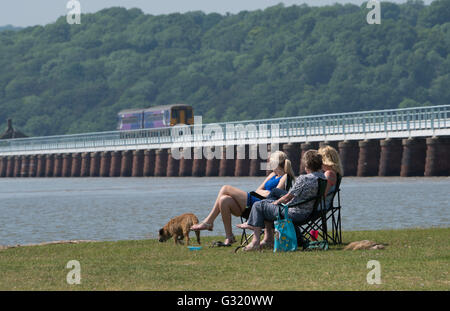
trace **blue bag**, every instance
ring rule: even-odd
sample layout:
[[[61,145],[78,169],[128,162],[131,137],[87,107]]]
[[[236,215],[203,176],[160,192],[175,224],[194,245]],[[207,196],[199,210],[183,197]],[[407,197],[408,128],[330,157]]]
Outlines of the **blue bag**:
[[[281,219],[281,207],[279,207],[279,213],[277,219],[274,223],[275,231],[274,252],[282,252],[293,251],[297,250],[297,238],[294,226],[291,219],[288,216],[288,208],[286,204],[282,204],[284,209],[284,219]]]

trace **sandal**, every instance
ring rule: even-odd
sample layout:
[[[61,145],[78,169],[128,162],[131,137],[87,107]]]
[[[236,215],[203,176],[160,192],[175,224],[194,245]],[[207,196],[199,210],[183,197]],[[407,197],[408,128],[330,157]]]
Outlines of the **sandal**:
[[[220,241],[216,241],[212,243],[211,247],[228,247],[232,246],[233,243],[237,243],[236,242],[234,235],[233,236],[227,237],[225,238],[228,239],[228,243],[227,243]]]
[[[204,230],[213,231],[213,224],[208,223],[203,221],[204,222],[201,222],[192,226],[190,229],[190,230],[195,231],[199,231]],[[193,228],[196,227],[197,225],[197,228]],[[204,227],[201,227],[202,226]]]
[[[224,246],[230,246],[234,243],[236,243],[236,240],[234,235],[230,235],[232,236],[228,236],[227,235],[226,240],[228,240],[228,243],[223,242]]]
[[[224,242],[220,241],[216,241],[212,243],[211,247],[230,247],[233,245],[229,244],[225,244]]]

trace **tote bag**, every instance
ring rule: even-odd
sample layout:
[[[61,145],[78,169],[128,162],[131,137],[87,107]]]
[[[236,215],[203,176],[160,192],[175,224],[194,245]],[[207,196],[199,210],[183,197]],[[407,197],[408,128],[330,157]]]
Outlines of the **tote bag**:
[[[295,229],[291,219],[288,216],[288,208],[286,204],[282,204],[284,211],[284,219],[281,219],[281,208],[279,205],[279,213],[277,219],[274,223],[275,231],[274,252],[282,252],[293,251],[297,250],[297,239]]]

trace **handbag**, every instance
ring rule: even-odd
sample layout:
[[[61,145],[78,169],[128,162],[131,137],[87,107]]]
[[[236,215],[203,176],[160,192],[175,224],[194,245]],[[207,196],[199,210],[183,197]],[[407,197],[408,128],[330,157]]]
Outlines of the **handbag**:
[[[295,228],[292,221],[288,216],[288,205],[282,204],[284,211],[284,219],[281,219],[281,207],[278,205],[279,211],[277,219],[274,223],[275,231],[274,252],[284,252],[293,251],[297,250],[297,238]]]

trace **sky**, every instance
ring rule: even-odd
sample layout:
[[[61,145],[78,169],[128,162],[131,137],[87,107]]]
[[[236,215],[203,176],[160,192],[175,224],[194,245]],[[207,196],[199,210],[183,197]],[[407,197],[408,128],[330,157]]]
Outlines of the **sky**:
[[[128,8],[136,7],[141,9],[144,13],[156,15],[178,12],[182,13],[190,11],[202,11],[206,13],[216,12],[221,14],[230,13],[237,13],[243,10],[252,10],[263,9],[277,4],[283,2],[286,6],[295,5],[299,5],[305,3],[311,6],[338,3],[351,3],[359,5],[368,0],[78,0],[81,5],[81,13],[93,13],[105,8],[117,6]],[[11,24],[10,25],[23,27],[37,25],[43,25],[54,22],[61,16],[65,16],[69,10],[65,7],[70,0],[0,0],[0,26]],[[389,2],[403,3],[407,0],[389,0]],[[431,0],[425,0],[426,5],[433,1]]]

